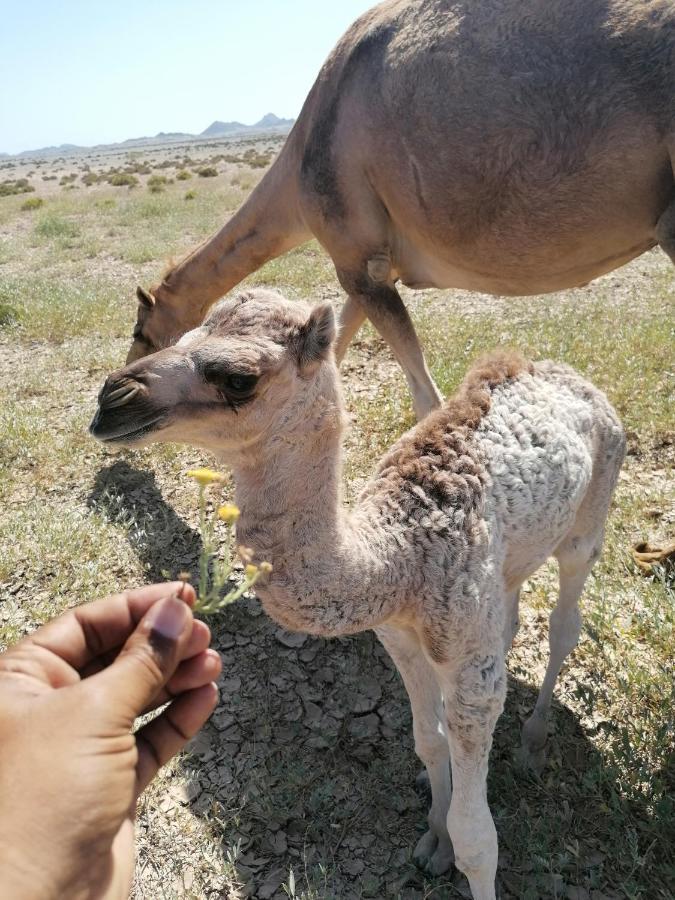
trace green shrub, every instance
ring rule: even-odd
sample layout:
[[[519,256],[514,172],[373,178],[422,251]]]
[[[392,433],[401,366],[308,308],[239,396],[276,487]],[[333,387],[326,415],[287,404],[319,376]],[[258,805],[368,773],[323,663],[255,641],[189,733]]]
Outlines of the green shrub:
[[[139,184],[139,180],[135,175],[128,173],[113,173],[107,179],[108,183],[114,186],[127,186],[131,188]]]
[[[69,220],[58,216],[53,213],[48,213],[38,222],[35,228],[36,234],[48,238],[73,238],[78,236],[80,232],[78,226],[73,222]]]
[[[197,174],[201,177],[215,177],[219,174],[216,168],[211,166],[206,166],[208,167],[203,167],[197,170]]]
[[[176,180],[183,181],[188,180],[192,177],[192,173],[185,169],[181,169],[176,175]]]
[[[195,190],[190,190],[185,193],[184,199],[187,201],[192,200],[196,198],[197,194]]]
[[[19,320],[19,312],[17,308],[8,303],[2,302],[0,299],[0,327],[15,325]]]
[[[151,193],[158,193],[163,191],[165,186],[172,181],[165,176],[159,175],[154,175],[146,182]]]
[[[29,211],[37,209],[44,205],[44,200],[39,197],[31,197],[24,201],[21,206],[21,210],[25,211]]]
[[[103,176],[98,175],[94,172],[88,171],[81,177],[81,181],[88,187],[99,182]]]
[[[31,186],[26,178],[11,180],[6,180],[0,183],[0,197],[20,194],[23,193],[32,192],[36,189],[32,186]]]

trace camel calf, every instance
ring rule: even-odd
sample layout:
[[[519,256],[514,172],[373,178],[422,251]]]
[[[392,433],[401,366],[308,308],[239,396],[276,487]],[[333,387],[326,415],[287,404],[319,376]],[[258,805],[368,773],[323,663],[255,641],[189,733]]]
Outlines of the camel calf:
[[[587,577],[600,552],[608,509],[625,451],[624,429],[604,395],[568,367],[550,362],[530,363],[516,355],[495,354],[473,367],[453,398],[393,444],[351,511],[341,501],[344,410],[334,352],[336,330],[331,307],[290,303],[272,292],[256,291],[219,303],[200,327],[185,335],[178,343],[113,373],[104,384],[91,430],[98,439],[112,446],[140,446],[159,441],[181,441],[208,448],[232,468],[241,512],[236,537],[275,566],[269,583],[257,589],[268,614],[287,628],[330,637],[374,629],[400,671],[411,701],[416,751],[428,770],[432,794],[428,830],[415,848],[415,859],[437,875],[453,862],[467,875],[475,900],[495,900],[497,836],[486,798],[486,779],[493,729],[503,706],[506,689],[505,656],[517,627],[520,586],[551,555],[559,561],[560,595],[550,620],[550,657],[539,699],[522,733],[526,752],[540,753],[546,738],[546,722],[556,677],[580,632],[579,599]]]

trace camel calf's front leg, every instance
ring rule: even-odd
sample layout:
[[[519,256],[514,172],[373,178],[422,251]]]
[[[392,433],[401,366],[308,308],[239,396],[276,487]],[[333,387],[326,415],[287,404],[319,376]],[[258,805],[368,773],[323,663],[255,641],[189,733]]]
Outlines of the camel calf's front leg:
[[[487,783],[488,759],[496,721],[503,708],[506,689],[504,658],[501,648],[486,649],[485,655],[477,654],[458,668],[441,670],[439,677],[443,692],[451,760],[453,790],[448,819],[448,830],[453,844],[456,866],[467,876],[474,900],[495,900],[495,883],[498,850],[496,829],[487,803]]]
[[[411,703],[416,753],[425,766],[429,777],[432,801],[428,816],[428,829],[418,842],[412,855],[416,863],[434,877],[443,874],[451,867],[454,857],[447,829],[447,817],[450,804],[451,790],[448,741],[445,732],[442,696],[433,670],[424,655],[420,641],[414,631],[390,626],[383,626],[376,629],[376,633],[392,658],[402,678]]]

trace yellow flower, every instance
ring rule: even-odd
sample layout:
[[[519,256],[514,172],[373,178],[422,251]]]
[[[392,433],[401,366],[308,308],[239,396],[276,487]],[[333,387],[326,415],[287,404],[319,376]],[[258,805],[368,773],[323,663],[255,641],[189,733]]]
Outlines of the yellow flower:
[[[207,486],[213,483],[221,483],[225,481],[225,476],[212,469],[203,467],[186,472],[188,476],[193,478],[202,486]]]
[[[228,503],[221,506],[218,510],[218,517],[228,525],[234,524],[238,519],[240,515],[240,509],[234,504]]]
[[[273,568],[272,564],[266,561],[262,561],[260,565],[260,570],[262,574],[268,575],[272,572]]]
[[[245,575],[248,580],[253,580],[259,571],[258,566],[254,564],[248,564],[245,568]]]

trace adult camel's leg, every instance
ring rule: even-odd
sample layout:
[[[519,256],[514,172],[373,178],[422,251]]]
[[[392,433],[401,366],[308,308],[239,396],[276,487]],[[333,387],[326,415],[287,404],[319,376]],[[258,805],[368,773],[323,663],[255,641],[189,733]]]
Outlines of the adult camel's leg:
[[[351,341],[365,320],[366,314],[357,297],[349,295],[341,310],[339,321],[339,331],[337,341],[335,347],[335,354],[338,364],[342,362]]]
[[[673,263],[675,263],[675,199],[669,205],[658,220],[656,228],[656,237],[661,248],[670,258]]]
[[[656,238],[661,248],[670,258],[673,263],[675,263],[675,199],[673,199],[666,208],[658,220],[656,227]],[[674,179],[675,181],[675,138],[671,136],[669,147],[671,158],[671,167]]]
[[[338,270],[338,276],[351,297],[355,297],[370,321],[390,347],[396,359],[403,370],[411,392],[415,414],[419,420],[441,405],[442,397],[431,376],[412,322],[401,297],[392,284],[378,284],[369,277],[360,276],[354,277]]]

